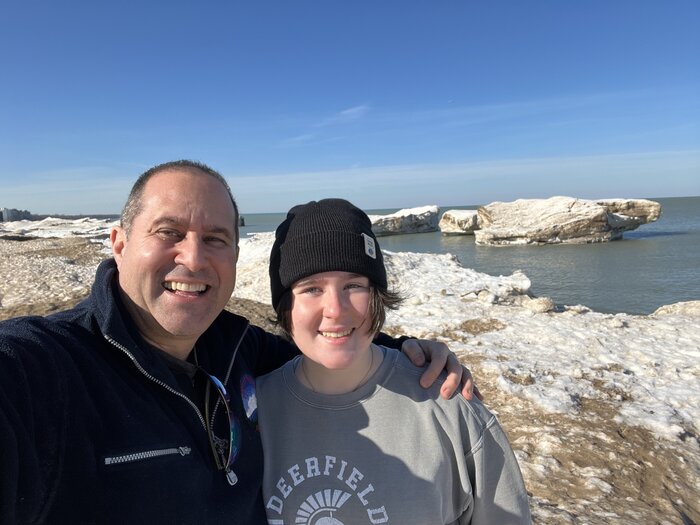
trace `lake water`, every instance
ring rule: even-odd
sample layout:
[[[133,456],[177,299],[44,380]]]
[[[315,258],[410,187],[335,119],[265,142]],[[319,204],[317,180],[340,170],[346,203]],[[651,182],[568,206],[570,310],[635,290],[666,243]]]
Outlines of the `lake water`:
[[[492,247],[475,245],[473,236],[445,236],[439,232],[379,237],[381,249],[392,251],[407,251],[429,253],[450,253],[456,255],[464,266],[493,275],[508,275],[519,268],[531,279],[533,295],[551,297],[558,304],[583,304],[599,312],[645,314],[651,313],[660,306],[681,301],[700,300],[700,197],[651,199],[662,204],[662,217],[654,223],[643,225],[635,231],[625,233],[623,240],[606,243],[575,245],[515,246]],[[243,234],[264,231],[273,231],[286,214],[244,214],[246,226],[241,229]],[[474,209],[479,205],[443,207],[441,211],[459,208]],[[374,214],[394,213],[396,209],[367,211]]]

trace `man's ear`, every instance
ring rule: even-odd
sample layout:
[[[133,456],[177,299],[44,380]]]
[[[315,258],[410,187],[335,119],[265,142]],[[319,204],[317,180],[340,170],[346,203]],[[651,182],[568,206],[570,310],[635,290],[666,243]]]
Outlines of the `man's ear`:
[[[121,261],[123,256],[123,252],[125,251],[127,242],[127,238],[125,230],[121,226],[116,226],[111,229],[110,235],[110,239],[112,247],[112,252],[118,267],[119,267]]]

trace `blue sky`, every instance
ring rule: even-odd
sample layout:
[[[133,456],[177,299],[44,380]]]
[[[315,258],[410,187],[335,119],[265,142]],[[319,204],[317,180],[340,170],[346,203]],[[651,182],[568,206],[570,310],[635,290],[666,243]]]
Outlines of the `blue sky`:
[[[227,177],[243,212],[282,212],[297,203],[329,196],[345,197],[364,208],[395,208],[434,204],[445,206],[558,195],[586,198],[700,195],[700,2],[693,0],[487,1],[419,0],[139,1],[105,2],[5,0],[0,9],[0,206],[28,209],[36,213],[118,213],[135,178],[152,165],[183,157],[208,163]]]

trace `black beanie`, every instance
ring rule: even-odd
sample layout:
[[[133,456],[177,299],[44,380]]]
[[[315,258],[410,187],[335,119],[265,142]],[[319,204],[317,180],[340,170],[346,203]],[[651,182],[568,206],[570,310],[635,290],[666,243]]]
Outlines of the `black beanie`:
[[[296,281],[317,273],[332,271],[344,271],[366,276],[380,290],[387,291],[387,279],[382,254],[367,215],[348,201],[341,199],[324,199],[293,207],[289,212],[285,220],[276,230],[274,243],[271,251],[269,268],[271,288],[272,304],[276,310],[283,295]]]

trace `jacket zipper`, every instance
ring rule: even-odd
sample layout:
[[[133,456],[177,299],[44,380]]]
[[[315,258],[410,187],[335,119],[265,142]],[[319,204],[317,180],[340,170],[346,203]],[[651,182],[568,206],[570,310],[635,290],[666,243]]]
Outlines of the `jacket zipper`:
[[[191,451],[191,447],[177,447],[175,448],[170,448],[123,455],[119,456],[109,457],[104,457],[104,465],[110,465],[128,463],[159,457],[179,454],[181,456],[189,455]]]
[[[246,324],[235,348],[226,373],[223,384],[227,385],[229,381],[233,365],[234,362],[241,344],[249,327],[249,323]],[[215,417],[219,407],[221,403],[220,397],[216,402],[212,414],[211,423],[213,423]]]
[[[189,398],[147,372],[136,359],[131,352],[122,345],[104,334],[105,339],[111,344],[127,355],[141,373],[147,378],[173,394],[185,400],[195,411],[205,432],[207,431],[206,423],[199,409]]]
[[[193,408],[199,419],[205,432],[207,432],[207,428],[205,420],[197,406],[186,396],[150,374],[145,370],[131,352],[122,345],[107,335],[103,334],[106,340],[125,354],[145,377],[177,396],[183,399]],[[234,362],[241,344],[249,327],[249,323],[246,323],[242,334],[238,341],[232,357],[230,361],[224,381],[224,385],[228,383]],[[238,478],[233,470],[226,468],[226,475],[228,483],[232,486],[237,484]],[[217,399],[212,416],[213,421],[221,400]],[[106,464],[108,458],[104,459]]]

